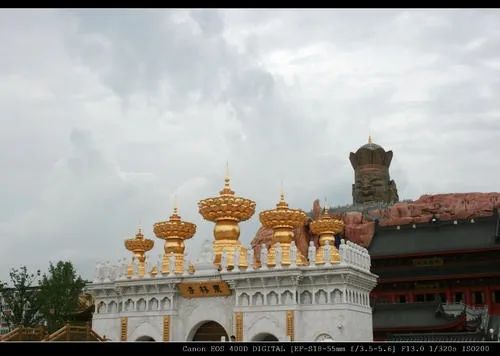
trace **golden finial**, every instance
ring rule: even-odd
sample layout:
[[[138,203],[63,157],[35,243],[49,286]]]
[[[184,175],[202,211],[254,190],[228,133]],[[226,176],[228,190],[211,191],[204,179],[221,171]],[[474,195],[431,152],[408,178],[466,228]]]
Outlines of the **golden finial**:
[[[226,161],[226,165],[225,182],[225,186],[229,188],[230,179],[229,174],[229,168],[228,161]]]
[[[228,165],[228,161],[226,161],[226,169],[225,182],[223,190],[221,191],[220,192],[221,195],[234,195],[234,191],[231,190],[230,185],[229,169]]]
[[[281,180],[280,193],[280,202],[284,202],[285,201],[284,199],[284,195],[283,180]]]
[[[288,209],[288,204],[285,200],[285,196],[283,186],[283,180],[281,181],[280,194],[280,200],[277,205],[276,205],[278,209]]]
[[[177,195],[174,195],[174,201],[173,214],[176,215],[178,214],[178,206]]]
[[[372,144],[372,140],[371,135],[370,133],[368,140],[368,143],[371,144]]]

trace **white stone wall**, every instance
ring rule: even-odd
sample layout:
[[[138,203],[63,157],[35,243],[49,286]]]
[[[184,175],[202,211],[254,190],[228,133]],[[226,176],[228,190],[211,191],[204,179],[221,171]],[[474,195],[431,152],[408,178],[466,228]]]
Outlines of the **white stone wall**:
[[[243,316],[243,341],[254,341],[256,336],[260,334],[267,333],[274,335],[280,341],[288,341],[288,338],[286,334],[286,311],[269,311],[265,312],[259,311],[252,311],[250,312],[245,312]]]
[[[113,340],[120,340],[120,319],[128,316],[127,340],[134,341],[142,337],[150,337],[157,341],[163,341],[163,315],[170,315],[170,341],[190,341],[199,327],[205,322],[214,321],[220,324],[229,336],[235,335],[234,312],[243,312],[243,341],[251,341],[262,332],[272,334],[281,341],[287,341],[286,314],[288,310],[294,310],[294,341],[313,341],[328,338],[338,341],[373,341],[372,313],[369,303],[369,294],[376,284],[376,276],[370,273],[370,258],[365,248],[349,243],[342,243],[340,249],[341,263],[333,265],[290,267],[231,272],[199,271],[193,275],[176,276],[172,275],[126,279],[121,268],[115,268],[108,263],[98,268],[95,282],[87,287],[96,298],[96,312],[93,318],[93,327],[96,332]],[[228,283],[232,291],[232,296],[184,299],[177,291],[177,283],[194,281],[222,280]]]
[[[229,337],[233,334],[232,316],[232,311],[234,303],[234,296],[228,297],[198,298],[186,299],[179,297],[179,308],[177,314],[173,319],[171,330],[173,331],[172,340],[177,341],[193,340],[192,339],[199,326],[208,321],[214,321],[220,324],[225,330]]]
[[[339,306],[337,309],[315,308],[311,308],[308,310],[303,310],[296,313],[296,324],[298,324],[297,331],[296,340],[305,341],[316,341],[320,335],[327,334],[335,341],[373,341],[372,319],[371,310],[367,310],[350,306],[343,307]]]
[[[128,318],[128,337],[127,339],[132,341],[140,338],[141,337],[150,337],[157,341],[163,341],[163,317],[158,315],[154,316],[139,316],[133,316]]]
[[[92,329],[97,333],[102,336],[115,341],[120,341],[120,315],[116,314],[102,315],[98,315],[94,313],[92,324]]]

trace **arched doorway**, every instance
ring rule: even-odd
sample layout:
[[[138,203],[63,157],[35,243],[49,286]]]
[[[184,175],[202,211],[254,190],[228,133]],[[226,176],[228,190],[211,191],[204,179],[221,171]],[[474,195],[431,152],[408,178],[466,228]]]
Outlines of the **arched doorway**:
[[[329,334],[323,333],[316,337],[315,341],[324,342],[333,342],[334,340]]]
[[[279,341],[279,339],[274,335],[270,333],[259,333],[251,340],[254,341]]]
[[[228,341],[228,335],[225,330],[223,326],[218,323],[214,321],[208,321],[201,324],[197,329],[193,336],[192,341],[221,341],[221,339],[224,335],[226,341]]]
[[[143,336],[142,336],[136,339],[136,341],[155,341],[155,339],[149,336],[145,335]]]

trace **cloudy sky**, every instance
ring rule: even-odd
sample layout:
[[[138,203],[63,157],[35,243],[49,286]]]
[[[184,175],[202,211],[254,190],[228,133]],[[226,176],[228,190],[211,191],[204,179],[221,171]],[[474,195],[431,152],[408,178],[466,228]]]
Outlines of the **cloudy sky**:
[[[181,217],[198,225],[198,233],[187,243],[192,257],[203,240],[212,238],[213,223],[203,221],[197,210],[197,200],[215,195],[222,188],[226,160],[229,164],[233,190],[257,202],[257,212],[273,207],[278,200],[281,179],[291,206],[309,210],[314,199],[326,197],[331,205],[350,204],[353,172],[348,159],[349,152],[364,144],[370,131],[375,142],[395,152],[390,174],[397,182],[400,199],[414,199],[425,193],[499,191],[500,82],[500,10],[364,10],[173,10],[84,10],[4,10],[0,12],[0,166],[0,280],[6,280],[10,268],[26,264],[29,268],[47,270],[48,261],[72,260],[85,278],[93,278],[95,261],[131,256],[123,247],[123,239],[132,236],[141,223],[147,236],[155,239],[154,260],[162,252],[163,242],[153,237],[152,224],[170,216],[174,194],[178,197]],[[259,225],[257,213],[250,221],[241,224],[241,241],[249,243]]]

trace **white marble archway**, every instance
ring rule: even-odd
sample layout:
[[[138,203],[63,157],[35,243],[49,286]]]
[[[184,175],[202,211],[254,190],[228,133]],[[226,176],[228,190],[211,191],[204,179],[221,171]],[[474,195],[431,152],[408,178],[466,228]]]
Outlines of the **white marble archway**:
[[[276,337],[280,341],[286,341],[287,339],[285,327],[284,322],[285,317],[283,315],[283,322],[282,322],[273,316],[265,315],[261,315],[255,319],[249,320],[244,331],[244,341],[251,341],[258,337],[262,334],[270,334]]]
[[[224,336],[226,341],[229,341],[230,334],[228,332],[221,323],[218,322],[213,320],[206,320],[199,322],[191,328],[186,341],[193,341],[194,337],[201,327],[208,323],[213,323],[218,324],[218,325],[225,334]],[[220,341],[220,339],[218,340],[212,340],[215,341]]]
[[[251,341],[279,341],[279,339],[274,335],[270,333],[262,332],[264,333],[260,333],[254,336]]]
[[[162,337],[159,330],[158,330],[149,323],[148,322],[144,322],[140,324],[133,330],[128,338],[128,340],[136,341],[140,338],[150,337],[151,338],[158,341],[162,340]]]

